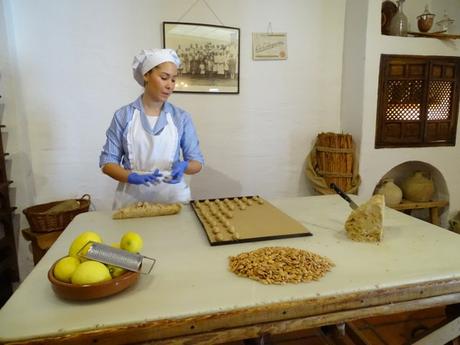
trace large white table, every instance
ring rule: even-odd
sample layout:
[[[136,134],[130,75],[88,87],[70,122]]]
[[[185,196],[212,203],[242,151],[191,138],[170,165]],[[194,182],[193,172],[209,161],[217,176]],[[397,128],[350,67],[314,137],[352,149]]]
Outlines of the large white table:
[[[179,215],[127,220],[111,220],[111,212],[88,212],[76,217],[0,311],[0,342],[86,344],[116,344],[149,340],[159,344],[181,344],[185,342],[210,344],[247,338],[266,333],[279,333],[343,322],[359,318],[458,303],[460,299],[460,236],[456,234],[388,208],[385,211],[385,226],[384,241],[379,244],[354,242],[347,238],[343,228],[344,221],[351,211],[346,202],[336,195],[269,200],[276,206],[303,224],[312,232],[314,236],[211,247],[192,209],[186,205]],[[47,272],[54,261],[66,254],[69,244],[79,233],[88,230],[98,231],[107,243],[118,241],[123,233],[130,230],[140,233],[145,240],[143,254],[158,259],[151,275],[142,275],[137,284],[118,294],[104,299],[84,302],[73,302],[60,299],[54,294],[47,278]],[[267,285],[235,275],[228,270],[228,256],[266,246],[287,246],[309,250],[332,259],[336,265],[331,272],[317,282],[281,285]]]

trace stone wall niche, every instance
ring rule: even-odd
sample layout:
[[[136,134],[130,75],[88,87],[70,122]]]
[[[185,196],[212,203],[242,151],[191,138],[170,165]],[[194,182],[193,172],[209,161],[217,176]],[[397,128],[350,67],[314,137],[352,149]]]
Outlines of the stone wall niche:
[[[434,193],[432,199],[435,200],[449,200],[449,193],[446,182],[441,172],[434,166],[428,163],[420,161],[407,161],[394,167],[384,174],[375,188],[374,194],[385,178],[392,178],[395,184],[401,187],[404,180],[413,175],[414,171],[424,171],[427,175],[431,176],[434,186]],[[430,219],[428,209],[414,209],[410,214],[415,217],[427,221]],[[448,228],[448,213],[449,207],[447,206],[439,210],[441,225],[443,227]]]

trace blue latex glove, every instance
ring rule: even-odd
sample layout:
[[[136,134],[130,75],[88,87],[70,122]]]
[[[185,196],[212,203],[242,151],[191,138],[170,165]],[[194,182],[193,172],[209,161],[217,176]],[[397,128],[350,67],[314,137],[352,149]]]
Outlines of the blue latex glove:
[[[171,184],[176,184],[180,182],[181,181],[185,171],[190,163],[187,161],[178,161],[174,163],[173,164],[171,174],[171,179],[170,179],[164,182]]]
[[[129,174],[128,179],[128,183],[138,185],[144,184],[143,185],[149,186],[149,184],[156,184],[160,183],[160,177],[162,177],[162,175],[159,171],[159,169],[156,169],[153,173],[147,174],[143,174],[133,173]]]

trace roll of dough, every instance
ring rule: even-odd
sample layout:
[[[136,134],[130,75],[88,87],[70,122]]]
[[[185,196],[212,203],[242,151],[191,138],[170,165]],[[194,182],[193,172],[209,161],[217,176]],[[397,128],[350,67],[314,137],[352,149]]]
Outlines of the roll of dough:
[[[182,207],[180,203],[168,204],[157,203],[143,202],[137,202],[126,207],[116,210],[112,216],[113,219],[140,218],[138,217],[151,217],[167,215],[171,215],[179,213]]]

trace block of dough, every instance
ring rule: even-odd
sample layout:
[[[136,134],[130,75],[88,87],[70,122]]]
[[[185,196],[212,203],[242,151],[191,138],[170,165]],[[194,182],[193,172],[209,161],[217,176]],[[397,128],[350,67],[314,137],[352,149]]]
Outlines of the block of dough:
[[[180,203],[168,204],[157,203],[143,202],[137,202],[126,207],[118,209],[112,216],[113,219],[140,218],[138,217],[153,217],[157,216],[170,215],[179,213],[182,207]]]
[[[345,229],[349,238],[356,241],[367,242],[380,242],[383,237],[383,232],[384,210],[385,205],[384,196],[378,194],[373,196],[370,200],[360,206],[356,209],[352,211],[345,223]]]

